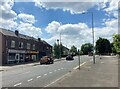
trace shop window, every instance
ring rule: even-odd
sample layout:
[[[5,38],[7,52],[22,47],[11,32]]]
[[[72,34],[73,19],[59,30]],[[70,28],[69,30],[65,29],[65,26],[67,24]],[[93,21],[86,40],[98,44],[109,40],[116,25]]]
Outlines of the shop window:
[[[19,48],[23,48],[23,42],[19,42]]]
[[[35,43],[33,46],[33,50],[35,50]]]
[[[11,47],[14,48],[15,46],[15,41],[12,40],[11,43]]]
[[[27,49],[30,49],[30,43],[27,43]]]

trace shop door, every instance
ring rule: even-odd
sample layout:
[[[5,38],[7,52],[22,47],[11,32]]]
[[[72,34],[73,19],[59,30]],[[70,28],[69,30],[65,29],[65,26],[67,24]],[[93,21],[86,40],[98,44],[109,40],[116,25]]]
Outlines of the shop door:
[[[15,58],[18,63],[19,63],[20,55],[18,54],[17,53]]]

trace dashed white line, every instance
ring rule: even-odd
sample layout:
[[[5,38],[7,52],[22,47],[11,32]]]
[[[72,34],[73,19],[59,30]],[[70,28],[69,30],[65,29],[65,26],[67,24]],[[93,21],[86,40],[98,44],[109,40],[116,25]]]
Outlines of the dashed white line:
[[[46,75],[48,74],[43,74]]]
[[[51,74],[53,72],[48,72]]]
[[[60,70],[59,68],[58,70]]]
[[[55,73],[57,70],[54,70]]]
[[[42,76],[37,76],[37,78],[40,78]]]
[[[26,80],[29,82],[33,80],[34,79],[28,79],[30,80]]]
[[[18,83],[13,86],[15,87],[21,85],[23,83]]]

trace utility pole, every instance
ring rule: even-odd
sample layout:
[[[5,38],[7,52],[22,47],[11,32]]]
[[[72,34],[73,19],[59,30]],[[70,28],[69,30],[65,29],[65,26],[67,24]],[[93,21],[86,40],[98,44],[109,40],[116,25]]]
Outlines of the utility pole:
[[[80,52],[78,48],[78,55],[79,67],[79,71],[80,69]]]
[[[93,62],[95,65],[95,49],[94,36],[94,27],[93,16],[93,12],[91,12],[92,18],[92,30],[93,42]]]
[[[61,38],[61,32],[60,34],[60,47],[59,45],[60,49],[59,47],[60,51],[60,60],[61,58],[61,45],[62,47]]]

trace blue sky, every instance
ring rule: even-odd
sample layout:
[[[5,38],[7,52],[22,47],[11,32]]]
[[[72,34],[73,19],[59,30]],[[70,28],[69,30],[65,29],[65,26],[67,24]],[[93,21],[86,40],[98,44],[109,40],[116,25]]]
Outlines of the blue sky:
[[[33,2],[14,2],[10,0],[8,0],[2,4],[0,8],[2,11],[2,15],[1,20],[2,18],[2,24],[0,27],[5,28],[11,30],[18,30],[23,34],[35,37],[36,38],[40,37],[42,39],[46,41],[52,45],[56,42],[57,39],[59,39],[59,36],[60,32],[62,36],[62,41],[63,45],[68,45],[68,47],[72,47],[70,46],[74,45],[78,47],[79,47],[84,43],[92,42],[91,25],[92,20],[91,17],[91,13],[88,12],[93,12],[94,16],[94,21],[95,39],[96,41],[99,37],[103,37],[109,39],[111,42],[112,40],[112,34],[117,33],[117,24],[116,24],[118,19],[117,16],[117,8],[119,7],[116,7],[117,3],[117,1],[105,2],[75,2],[77,3],[71,2],[72,3],[64,2],[58,2],[60,3],[51,2],[47,3],[43,2],[39,2],[36,0]],[[87,14],[82,14],[80,13],[84,12]]]

